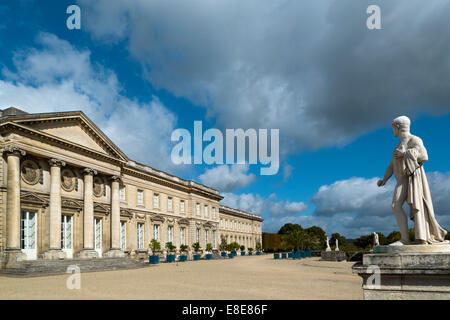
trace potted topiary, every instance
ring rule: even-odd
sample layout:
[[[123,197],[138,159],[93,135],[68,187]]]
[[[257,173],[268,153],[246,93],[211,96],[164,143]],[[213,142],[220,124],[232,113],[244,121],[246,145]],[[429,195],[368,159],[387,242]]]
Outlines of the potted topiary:
[[[158,264],[159,262],[159,255],[161,252],[161,248],[160,244],[157,240],[153,239],[152,239],[149,245],[150,248],[152,252],[152,255],[149,256],[149,263],[152,264]]]
[[[227,255],[227,244],[226,239],[222,237],[221,240],[221,244],[220,242],[219,248],[221,251],[221,255],[222,257],[226,257]]]
[[[166,245],[167,253],[168,251],[166,258],[166,262],[175,262],[175,254],[176,246],[173,245],[172,242],[167,242]]]
[[[232,252],[233,256],[236,256],[237,254],[236,250],[238,250],[240,246],[239,245],[237,242],[233,242],[232,245]]]
[[[280,257],[279,250],[278,248],[274,248],[274,259],[279,259]],[[257,254],[258,256],[258,251]]]
[[[256,245],[256,255],[261,255],[261,251],[262,247],[260,242],[257,242]]]
[[[251,256],[253,255],[253,248],[249,248],[247,249],[248,251],[248,255]]]
[[[234,257],[233,251],[234,249],[234,245],[235,244],[231,243],[227,245],[227,251],[231,252],[227,254],[229,255],[228,256],[230,259]]]
[[[192,244],[192,248],[194,249],[195,254],[193,256],[193,260],[195,261],[200,260],[201,256],[201,252],[202,253],[200,249],[201,249],[199,242],[196,242]]]
[[[287,249],[285,248],[282,249],[283,253],[282,251],[281,256],[282,259],[286,259],[287,257],[287,252],[286,254]]]
[[[187,251],[189,247],[188,245],[180,245],[180,254],[181,252],[179,260],[180,262],[184,262],[187,261]]]
[[[211,260],[213,255],[212,256],[212,252],[213,248],[211,243],[207,243],[206,248],[207,255],[206,253],[205,258],[207,260]]]
[[[241,254],[241,256],[245,256],[245,246],[241,245],[243,246],[240,246]]]

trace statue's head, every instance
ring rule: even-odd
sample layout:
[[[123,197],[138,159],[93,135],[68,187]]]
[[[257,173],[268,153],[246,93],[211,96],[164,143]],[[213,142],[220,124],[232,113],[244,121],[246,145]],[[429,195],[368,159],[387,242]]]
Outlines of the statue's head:
[[[405,132],[403,133],[408,133],[410,130],[411,121],[410,120],[407,116],[401,116],[396,118],[392,121],[392,125],[394,133],[395,136],[398,137],[400,133]]]

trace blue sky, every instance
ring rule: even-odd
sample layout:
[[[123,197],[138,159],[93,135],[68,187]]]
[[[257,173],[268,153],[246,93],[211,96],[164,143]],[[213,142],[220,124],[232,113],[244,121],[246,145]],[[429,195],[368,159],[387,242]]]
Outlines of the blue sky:
[[[383,30],[369,31],[365,26],[367,2],[352,0],[341,6],[338,1],[274,1],[260,5],[256,0],[207,2],[201,0],[169,2],[161,1],[23,1],[1,1],[0,8],[0,108],[15,106],[29,112],[44,112],[66,110],[83,110],[131,158],[159,169],[218,188],[225,197],[223,203],[262,215],[265,219],[262,231],[275,232],[286,222],[321,226],[329,234],[337,232],[351,238],[376,231],[387,233],[397,228],[390,207],[393,183],[380,190],[374,186],[375,178],[383,175],[397,141],[393,136],[390,123],[394,117],[404,114],[413,119],[412,132],[423,138],[431,159],[426,165],[438,218],[444,227],[450,228],[450,176],[448,166],[450,152],[448,146],[450,111],[450,65],[447,17],[450,7],[445,1],[436,1],[424,8],[421,1],[377,1],[381,7]],[[260,176],[258,165],[228,167],[206,166],[174,166],[170,160],[170,133],[177,128],[192,130],[194,120],[202,120],[204,129],[211,128],[276,128],[280,130],[280,170],[276,176]],[[66,8],[76,3],[81,7],[82,30],[68,30]],[[417,17],[411,26],[410,16]]]

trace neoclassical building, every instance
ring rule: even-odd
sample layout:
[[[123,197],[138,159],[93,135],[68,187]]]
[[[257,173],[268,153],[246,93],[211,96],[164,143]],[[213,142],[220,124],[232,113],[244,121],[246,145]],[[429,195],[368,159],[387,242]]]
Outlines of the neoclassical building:
[[[221,237],[224,237],[227,243],[236,242],[246,247],[255,249],[258,241],[262,245],[262,223],[263,219],[259,216],[254,214],[248,213],[244,211],[235,209],[225,206],[220,206],[219,211],[219,228]]]
[[[188,181],[131,160],[81,111],[29,114],[14,108],[0,110],[0,146],[2,150],[2,158],[0,162],[0,259],[4,268],[18,261],[40,259],[61,259],[135,256],[147,253],[151,239],[157,239],[164,248],[165,242],[172,242],[178,249],[181,244],[190,245],[198,241],[204,250],[208,242],[215,248],[219,247],[221,236],[247,247],[255,247],[257,242],[261,242],[262,217],[219,205],[222,198],[217,190],[192,181]]]

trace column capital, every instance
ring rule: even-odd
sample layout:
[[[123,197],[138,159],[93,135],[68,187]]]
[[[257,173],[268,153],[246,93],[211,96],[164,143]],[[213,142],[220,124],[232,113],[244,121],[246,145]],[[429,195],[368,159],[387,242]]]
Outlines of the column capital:
[[[7,153],[7,155],[15,155],[21,157],[19,156],[24,156],[26,155],[26,151],[16,146],[12,145],[9,145],[4,148],[3,152]]]
[[[118,183],[122,182],[122,177],[118,175],[114,175],[109,178],[112,182],[120,182]]]
[[[97,174],[97,171],[94,169],[90,168],[86,168],[83,170],[83,174],[86,175],[91,175],[93,176]]]
[[[48,161],[48,162],[51,167],[62,167],[66,165],[65,161],[59,159],[53,158]]]

